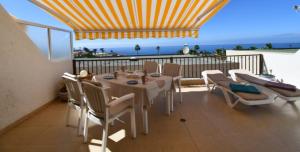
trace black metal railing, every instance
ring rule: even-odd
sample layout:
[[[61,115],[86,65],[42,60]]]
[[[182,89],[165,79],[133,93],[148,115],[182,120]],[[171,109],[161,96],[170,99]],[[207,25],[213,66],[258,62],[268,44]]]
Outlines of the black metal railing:
[[[74,74],[78,74],[83,69],[95,74],[110,73],[120,69],[121,66],[126,66],[130,70],[142,70],[144,65],[144,61],[154,61],[158,63],[163,67],[164,63],[176,63],[182,65],[182,74],[184,78],[202,78],[201,72],[205,70],[220,70],[228,75],[228,70],[233,69],[243,69],[248,70],[255,74],[261,74],[267,72],[266,67],[264,61],[263,55],[259,54],[255,54],[251,55],[238,55],[216,56],[168,56],[160,57],[162,56],[140,57],[134,58],[126,57],[104,58],[90,59],[92,58],[82,59],[73,59],[73,70]]]

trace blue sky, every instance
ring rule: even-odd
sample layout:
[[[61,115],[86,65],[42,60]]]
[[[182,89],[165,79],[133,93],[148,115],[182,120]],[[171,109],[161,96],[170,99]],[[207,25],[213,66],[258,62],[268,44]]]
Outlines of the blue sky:
[[[254,43],[259,43],[274,42],[272,43],[284,42],[293,43],[300,42],[300,12],[295,12],[292,7],[296,4],[300,4],[300,0],[231,0],[228,5],[224,7],[221,11],[204,25],[200,30],[199,38],[195,39],[189,38],[157,39],[108,40],[96,40],[92,41],[86,40],[75,42],[75,46],[85,45],[89,47],[110,47],[118,45],[119,46],[132,46],[136,44],[143,46],[170,45],[182,45],[187,42],[189,45],[200,44],[231,44]],[[31,3],[26,0],[0,0],[0,2],[10,13],[18,18],[53,26],[69,29],[66,25],[60,22]]]

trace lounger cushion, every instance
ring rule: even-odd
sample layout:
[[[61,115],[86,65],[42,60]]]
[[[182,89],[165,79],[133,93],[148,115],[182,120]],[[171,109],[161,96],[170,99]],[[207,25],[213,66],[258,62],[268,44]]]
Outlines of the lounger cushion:
[[[231,90],[232,91],[236,93],[237,92],[250,93],[255,94],[259,94],[261,93],[255,86],[243,84],[238,84],[230,83],[229,86]]]
[[[290,91],[296,91],[296,86],[284,83],[274,82],[270,82],[272,81],[268,82],[264,85],[267,87],[270,87],[277,88]]]
[[[296,88],[295,87],[295,91],[292,91],[276,87],[271,87],[266,84],[270,84],[270,81],[263,80],[246,74],[235,73],[237,74],[235,75],[241,79],[248,81],[248,82],[264,86],[269,87],[267,88],[271,89],[280,94],[287,97],[296,97],[300,96],[300,90]]]
[[[216,74],[207,74],[207,77],[213,81],[215,82],[224,81],[231,81],[231,79],[227,78],[223,73],[220,73]]]
[[[265,94],[264,93],[256,94],[249,93],[237,92],[236,94],[242,98],[242,99],[247,100],[263,100],[268,99],[268,96]]]
[[[280,94],[283,96],[290,97],[296,97],[300,96],[300,90],[298,89],[295,90],[297,91],[291,91],[283,89],[276,88],[272,87],[267,87],[270,89],[271,89]]]
[[[236,73],[235,76],[236,74],[237,78],[244,80],[248,82],[260,85],[265,85],[268,81],[262,79],[256,78],[258,77],[251,76],[247,74]]]
[[[242,99],[251,101],[251,100],[255,101],[256,100],[263,100],[268,99],[268,96],[267,95],[263,93],[257,94],[250,93],[236,92],[238,93],[234,93],[237,95],[242,98]],[[219,81],[217,84],[225,88],[230,89],[229,84],[233,84],[232,83],[236,84],[240,84],[241,83],[237,83],[232,81]]]

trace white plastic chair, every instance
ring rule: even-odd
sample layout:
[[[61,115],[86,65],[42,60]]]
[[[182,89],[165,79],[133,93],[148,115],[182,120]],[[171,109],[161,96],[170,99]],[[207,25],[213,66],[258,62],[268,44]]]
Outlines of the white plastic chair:
[[[173,80],[174,84],[176,84],[178,88],[180,95],[180,103],[182,103],[182,99],[181,84],[181,66],[178,64],[169,63],[165,63],[163,69],[163,75],[170,76],[174,79]],[[171,110],[172,112],[174,108],[173,105],[173,97],[174,99],[173,95],[171,101]]]
[[[81,84],[77,78],[75,77],[77,76],[68,73],[64,73],[64,74],[62,77],[63,79],[67,90],[68,96],[67,112],[66,117],[66,123],[67,127],[69,125],[69,121],[70,113],[71,108],[76,110],[80,111],[80,114],[78,118],[78,135],[82,135],[82,120],[84,109],[85,109],[84,96],[82,89]]]
[[[83,89],[86,96],[87,106],[87,111],[85,119],[84,128],[84,141],[86,144],[88,137],[88,124],[90,119],[94,122],[103,126],[102,145],[103,152],[105,152],[107,143],[108,131],[109,124],[111,123],[119,117],[127,113],[128,111],[131,115],[131,127],[132,137],[136,139],[136,125],[135,118],[134,99],[135,94],[131,93],[123,96],[119,98],[113,100],[109,95],[109,89],[111,88],[97,86],[93,84],[86,82],[82,82]]]
[[[145,61],[144,64],[144,70],[148,73],[154,73],[158,72],[159,68],[159,66],[157,62],[149,61]]]

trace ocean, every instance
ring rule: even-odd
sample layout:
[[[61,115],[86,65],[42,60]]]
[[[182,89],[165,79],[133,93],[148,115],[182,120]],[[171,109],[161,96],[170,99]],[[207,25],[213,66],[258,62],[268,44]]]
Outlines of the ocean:
[[[230,49],[236,48],[235,47],[236,45],[240,45],[244,48],[248,48],[253,46],[258,48],[262,48],[265,47],[265,44],[224,44],[222,45],[199,45],[200,47],[199,51],[207,51],[212,52],[219,48]],[[112,51],[120,55],[128,56],[132,56],[137,55],[137,53],[134,49],[134,46],[130,47],[120,47],[106,48],[104,47],[105,52],[110,52]],[[185,46],[160,46],[159,54],[164,55],[177,54],[177,52],[183,48]],[[140,45],[141,50],[139,51],[138,55],[157,55],[158,53],[157,49],[156,51],[156,46],[142,46]],[[280,49],[296,48],[300,48],[300,43],[272,43],[273,47],[273,48]],[[188,46],[192,49],[194,46],[193,44],[192,46]]]

